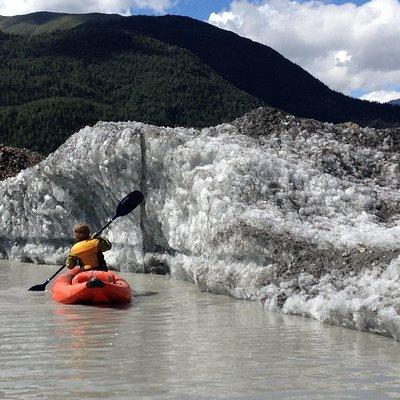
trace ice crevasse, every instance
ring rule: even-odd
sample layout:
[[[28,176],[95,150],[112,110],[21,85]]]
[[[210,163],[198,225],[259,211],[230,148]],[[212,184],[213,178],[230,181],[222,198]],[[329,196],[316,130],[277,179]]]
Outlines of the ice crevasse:
[[[267,308],[314,318],[324,322],[382,334],[400,340],[400,134],[395,129],[376,130],[349,123],[336,125],[298,118],[270,108],[260,108],[230,123],[203,129],[158,127],[136,122],[101,122],[81,130],[40,164],[0,183],[0,253],[2,257],[40,263],[62,263],[69,248],[72,227],[76,222],[87,221],[95,232],[111,217],[119,200],[130,191],[138,189],[144,193],[146,201],[130,215],[115,221],[105,233],[115,246],[107,255],[108,262],[121,270],[140,271],[168,270],[174,278],[190,280],[204,290],[247,299],[261,300]]]

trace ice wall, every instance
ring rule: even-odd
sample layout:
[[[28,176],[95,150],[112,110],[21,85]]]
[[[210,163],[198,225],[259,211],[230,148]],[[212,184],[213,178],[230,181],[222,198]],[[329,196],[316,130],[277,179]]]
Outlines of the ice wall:
[[[120,199],[129,192],[131,187],[137,187],[140,181],[141,169],[140,124],[135,125],[123,123],[98,123],[95,128],[85,128],[71,138],[53,154],[36,166],[0,183],[0,251],[2,255],[12,259],[42,263],[63,263],[71,243],[72,230],[75,223],[87,221],[94,231],[101,228],[113,215]],[[111,261],[123,265],[136,264],[141,263],[143,258],[139,218],[140,210],[129,216],[115,221],[109,232],[109,236],[115,244],[114,249],[110,254]],[[132,246],[123,246],[129,242]]]
[[[230,123],[207,129],[164,128],[135,123],[98,123],[95,127],[82,129],[42,163],[0,184],[1,231],[0,250],[4,256],[40,262],[60,262],[66,253],[71,229],[75,222],[86,221],[98,230],[112,214],[120,198],[133,189],[141,189],[146,199],[145,204],[131,216],[118,220],[107,233],[115,245],[107,260],[123,269],[138,270],[169,270],[173,277],[190,280],[202,289],[243,298],[261,299],[267,307],[312,317],[328,323],[377,332],[400,339],[399,303],[400,226],[399,132],[391,130],[362,129],[352,123],[336,125],[296,118],[273,109],[263,108]]]

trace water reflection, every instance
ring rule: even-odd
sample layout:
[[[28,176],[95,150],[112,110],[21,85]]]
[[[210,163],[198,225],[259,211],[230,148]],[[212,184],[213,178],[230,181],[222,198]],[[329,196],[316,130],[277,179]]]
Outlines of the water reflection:
[[[105,348],[110,345],[110,339],[118,335],[120,327],[126,319],[128,315],[130,307],[111,307],[75,305],[58,305],[58,303],[52,313],[58,318],[55,327],[55,335],[64,340],[70,338],[72,341],[71,349],[89,347]]]

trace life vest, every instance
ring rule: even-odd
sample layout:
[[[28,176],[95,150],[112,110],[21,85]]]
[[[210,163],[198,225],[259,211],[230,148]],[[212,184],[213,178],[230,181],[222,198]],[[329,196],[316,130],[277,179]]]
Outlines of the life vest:
[[[77,243],[71,248],[70,254],[79,258],[82,262],[85,270],[95,269],[99,267],[98,255],[98,251],[99,243],[97,239],[91,239],[87,240],[84,240]]]

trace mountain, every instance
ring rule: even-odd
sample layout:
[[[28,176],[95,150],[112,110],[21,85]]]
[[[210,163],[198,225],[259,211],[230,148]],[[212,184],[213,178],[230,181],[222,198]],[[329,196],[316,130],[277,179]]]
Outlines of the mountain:
[[[86,22],[92,21],[98,21],[98,22],[123,18],[122,16],[110,14],[93,13],[85,14],[70,14],[62,13],[40,12],[30,14],[6,17],[4,16],[0,16],[0,30],[6,33],[13,34],[30,34],[38,34],[52,32],[56,30],[64,30],[74,28]]]
[[[114,247],[106,256],[110,265],[130,271],[168,270],[173,278],[189,280],[205,291],[262,301],[266,308],[314,318],[331,324],[379,333],[400,340],[399,267],[400,245],[400,184],[399,173],[400,141],[399,129],[378,130],[360,127],[352,123],[336,125],[294,117],[275,109],[259,108],[230,123],[204,129],[159,127],[136,122],[100,122],[75,134],[37,166],[21,172],[17,177],[0,182],[0,255],[13,259],[43,263],[61,264],[68,251],[71,228],[75,223],[85,221],[96,231],[107,221],[121,198],[134,189],[141,189],[146,200],[139,209],[110,226],[107,234]]]
[[[392,100],[386,103],[393,105],[400,105],[400,99],[394,99],[396,100]]]
[[[28,147],[46,154],[54,150],[74,131],[85,125],[101,120],[137,120],[158,125],[202,127],[228,121],[262,105],[273,106],[297,116],[335,123],[352,121],[362,126],[386,127],[400,125],[400,109],[389,105],[373,103],[352,98],[332,90],[271,48],[191,18],[167,15],[160,17],[137,16],[127,17],[99,14],[74,15],[50,13],[36,13],[27,16],[5,17],[0,20],[4,31],[27,33],[19,36],[4,34],[0,35],[0,112],[0,140],[9,145]]]
[[[386,105],[376,104],[346,96],[332,90],[300,67],[286,59],[272,48],[239,36],[231,32],[223,30],[212,25],[186,17],[172,16],[155,17],[139,16],[135,16],[115,21],[109,21],[104,24],[141,33],[155,38],[166,43],[185,48],[197,56],[230,83],[263,101],[267,105],[278,108],[297,116],[338,123],[339,122],[352,121],[361,125],[384,126],[396,125],[400,123],[400,111]],[[98,25],[95,21],[88,24]]]
[[[87,27],[28,36],[0,34],[0,142],[17,147],[25,147],[46,154],[55,150],[75,131],[88,124],[92,124],[100,120],[138,120],[154,124],[174,126],[178,125],[203,127],[230,120],[263,104],[260,100],[234,87],[187,50],[166,44],[155,39],[130,31],[106,27]]]

